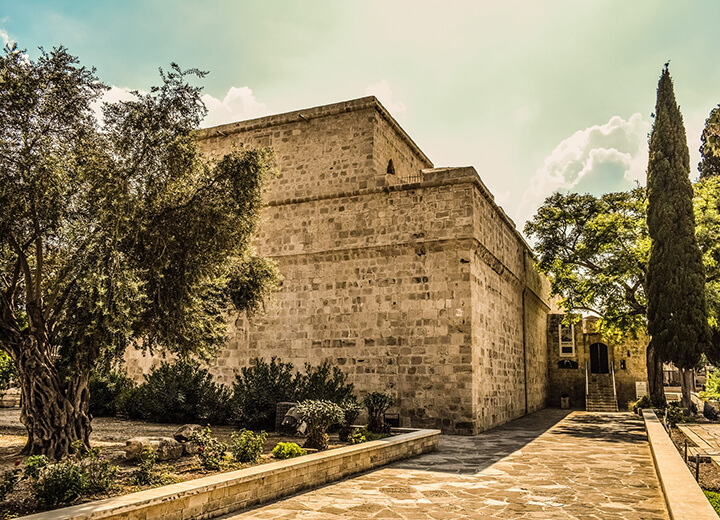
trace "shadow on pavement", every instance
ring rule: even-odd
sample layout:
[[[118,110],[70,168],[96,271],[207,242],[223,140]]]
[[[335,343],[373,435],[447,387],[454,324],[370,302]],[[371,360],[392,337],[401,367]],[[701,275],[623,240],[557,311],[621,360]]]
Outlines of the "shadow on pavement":
[[[572,411],[547,408],[474,436],[458,436],[442,435],[440,443],[440,447],[438,451],[393,464],[392,469],[401,469],[462,474],[475,474],[506,457],[539,437],[568,416]]]

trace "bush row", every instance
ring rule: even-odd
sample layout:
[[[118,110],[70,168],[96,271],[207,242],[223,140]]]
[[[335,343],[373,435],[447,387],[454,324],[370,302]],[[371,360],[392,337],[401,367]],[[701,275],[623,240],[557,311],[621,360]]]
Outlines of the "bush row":
[[[353,384],[347,382],[347,375],[327,361],[318,366],[305,365],[304,372],[296,371],[291,363],[285,363],[273,358],[269,362],[257,357],[237,375],[232,390],[214,382],[209,371],[191,360],[180,360],[174,363],[163,362],[144,377],[144,382],[138,386],[122,372],[114,371],[98,374],[92,379],[90,387],[91,396],[90,411],[93,416],[118,416],[160,422],[181,423],[201,421],[212,424],[235,423],[251,429],[268,429],[274,426],[277,402],[290,401],[321,400],[337,403],[354,401]]]

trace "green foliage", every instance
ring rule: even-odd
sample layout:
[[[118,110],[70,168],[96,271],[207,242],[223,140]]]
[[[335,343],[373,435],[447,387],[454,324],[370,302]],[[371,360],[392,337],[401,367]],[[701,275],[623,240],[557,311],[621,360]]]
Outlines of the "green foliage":
[[[85,484],[83,491],[83,495],[91,495],[105,493],[109,491],[114,485],[115,477],[118,471],[118,467],[109,463],[111,462],[100,455],[99,449],[95,448],[78,457],[79,465],[84,476]]]
[[[91,106],[106,89],[92,70],[81,66],[62,46],[33,59],[13,45],[0,58],[0,260],[0,344],[0,348],[27,364],[20,377],[31,379],[40,366],[53,381],[45,390],[59,394],[32,401],[39,408],[30,420],[52,415],[43,428],[77,419],[77,432],[86,424],[63,411],[73,406],[50,406],[46,403],[85,400],[81,384],[99,366],[111,366],[132,343],[152,352],[161,350],[208,359],[226,342],[228,306],[238,311],[255,311],[276,283],[276,270],[270,261],[257,258],[251,246],[262,203],[262,186],[273,169],[270,151],[242,148],[214,161],[203,156],[194,133],[206,113],[199,88],[189,82],[206,74],[172,65],[169,71],[161,71],[161,84],[145,93],[133,92],[134,100],[104,105],[103,126],[98,126]],[[57,426],[52,438],[35,444],[63,446],[61,429]],[[31,342],[37,347],[31,352],[24,347]],[[42,430],[28,426],[31,436]]]
[[[115,402],[115,407],[117,416],[124,417],[130,419],[143,419],[143,390],[138,385],[123,389],[117,396]]]
[[[12,386],[16,377],[16,371],[15,364],[9,355],[0,349],[0,390],[6,390]]]
[[[41,470],[36,480],[31,481],[31,490],[33,497],[40,505],[51,508],[68,504],[82,496],[88,485],[87,478],[79,464],[71,460],[48,465]]]
[[[707,373],[705,386],[705,390],[698,393],[699,397],[704,400],[713,400],[717,401],[720,400],[720,371],[714,370]]]
[[[676,102],[671,78],[666,64],[658,85],[654,124],[650,139],[648,174],[648,229],[652,241],[646,279],[648,303],[648,330],[652,337],[653,346],[662,360],[672,362],[680,369],[693,369],[706,349],[709,339],[705,292],[705,275],[701,255],[695,236],[695,224],[692,200],[693,193],[689,178],[689,156],[682,116]],[[683,402],[689,403],[688,389],[683,384]]]
[[[42,455],[32,455],[27,458],[24,463],[24,477],[28,478],[33,480],[38,478],[41,470],[50,464],[49,460],[46,456]]]
[[[343,411],[341,407],[335,403],[321,400],[306,400],[297,405],[297,410],[302,416],[307,425],[307,439],[304,447],[322,450],[327,449],[329,439],[326,431],[331,425],[339,423],[343,420]]]
[[[340,406],[343,412],[343,419],[341,423],[341,427],[338,433],[340,442],[347,442],[350,434],[352,430],[352,426],[357,419],[363,408],[356,400],[354,396],[341,402]]]
[[[93,417],[105,417],[118,415],[118,397],[125,392],[129,392],[136,384],[122,369],[115,370],[103,371],[92,375],[89,383],[90,397],[90,412]]]
[[[710,112],[701,136],[701,145],[699,150],[701,154],[701,160],[698,166],[701,179],[705,179],[709,177],[720,175],[720,104]]]
[[[181,359],[173,363],[164,361],[158,366],[153,368],[149,374],[145,375],[145,381],[139,388],[139,404],[141,416],[147,420],[162,422],[179,423],[196,422],[201,420],[218,423],[226,422],[229,414],[230,390],[213,382],[210,372],[196,362]]]
[[[349,438],[350,444],[357,444],[377,440],[388,437],[390,435],[386,433],[374,433],[367,428],[361,427],[353,430]]]
[[[665,417],[667,425],[671,428],[675,427],[678,423],[685,422],[686,417],[685,415],[685,411],[680,401],[669,402],[665,410]]]
[[[289,363],[283,363],[273,357],[269,363],[265,362],[263,358],[257,358],[252,361],[249,367],[243,367],[240,374],[236,375],[236,380],[233,387],[232,414],[234,421],[248,428],[258,429],[274,427],[277,402],[294,401],[297,390],[298,377],[293,374],[293,365]]]
[[[307,454],[307,451],[299,446],[298,444],[290,442],[280,442],[273,448],[272,453],[272,457],[279,459],[287,459],[305,455]]]
[[[176,475],[170,472],[170,468],[165,465],[161,465],[157,464],[157,454],[154,448],[148,446],[141,452],[138,467],[132,474],[132,481],[135,486],[158,486],[172,484],[179,480]]]
[[[196,432],[191,436],[190,441],[198,446],[198,454],[202,467],[207,470],[218,470],[226,460],[225,453],[229,447],[211,435],[211,428],[208,426],[203,429]]]
[[[384,415],[388,408],[393,405],[394,401],[390,395],[382,392],[373,392],[366,395],[363,402],[368,411],[368,430],[374,433],[390,433],[390,428],[385,422]]]
[[[627,192],[611,193],[598,197],[588,194],[555,194],[547,198],[534,217],[525,225],[525,233],[536,241],[535,248],[538,258],[538,269],[549,276],[551,283],[551,293],[562,297],[561,304],[568,315],[581,311],[592,311],[602,318],[598,324],[604,334],[618,338],[635,337],[646,329],[646,297],[644,291],[644,282],[650,243],[645,220],[646,200],[644,189],[638,188]]]
[[[231,436],[232,441],[231,446],[231,451],[233,456],[236,461],[244,463],[251,462],[255,462],[260,459],[263,452],[264,443],[267,439],[268,435],[263,431],[257,435],[252,431],[244,429],[237,432],[233,432]]]
[[[720,176],[713,175],[703,179],[694,185],[694,208],[696,227],[696,237],[702,254],[706,277],[705,290],[708,309],[708,322],[711,332],[711,338],[710,345],[705,353],[709,361],[715,364],[720,364]]]
[[[368,440],[359,428],[354,430],[353,430],[348,439],[349,443],[354,445],[355,444],[365,443]]]
[[[308,363],[305,364],[305,373],[298,376],[298,389],[296,399],[300,401],[305,400],[324,400],[336,403],[340,403],[353,397],[354,387],[353,383],[347,383],[347,375],[337,366],[331,366],[329,361],[325,360],[322,364],[317,367],[313,367]]]
[[[649,409],[653,408],[653,404],[650,395],[646,394],[636,401],[632,401],[628,403],[629,405],[628,407],[630,412],[637,413],[639,409]]]
[[[702,490],[716,513],[720,516],[720,493],[715,492],[706,490]]]
[[[17,468],[4,471],[0,479],[0,501],[6,500],[7,496],[13,492],[17,483],[21,477],[21,470]]]

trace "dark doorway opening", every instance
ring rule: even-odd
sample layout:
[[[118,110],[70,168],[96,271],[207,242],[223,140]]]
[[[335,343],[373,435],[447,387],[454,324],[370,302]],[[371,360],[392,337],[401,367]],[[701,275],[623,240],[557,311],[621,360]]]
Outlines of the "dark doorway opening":
[[[595,343],[590,346],[590,365],[591,373],[596,374],[609,374],[608,346],[602,343]]]

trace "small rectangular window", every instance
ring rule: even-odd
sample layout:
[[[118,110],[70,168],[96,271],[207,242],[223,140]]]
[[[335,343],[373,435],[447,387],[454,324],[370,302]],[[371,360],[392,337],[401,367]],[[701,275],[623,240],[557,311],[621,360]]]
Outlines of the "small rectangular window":
[[[575,348],[574,325],[575,324],[565,325],[561,323],[559,326],[559,353],[560,357],[575,357]]]

